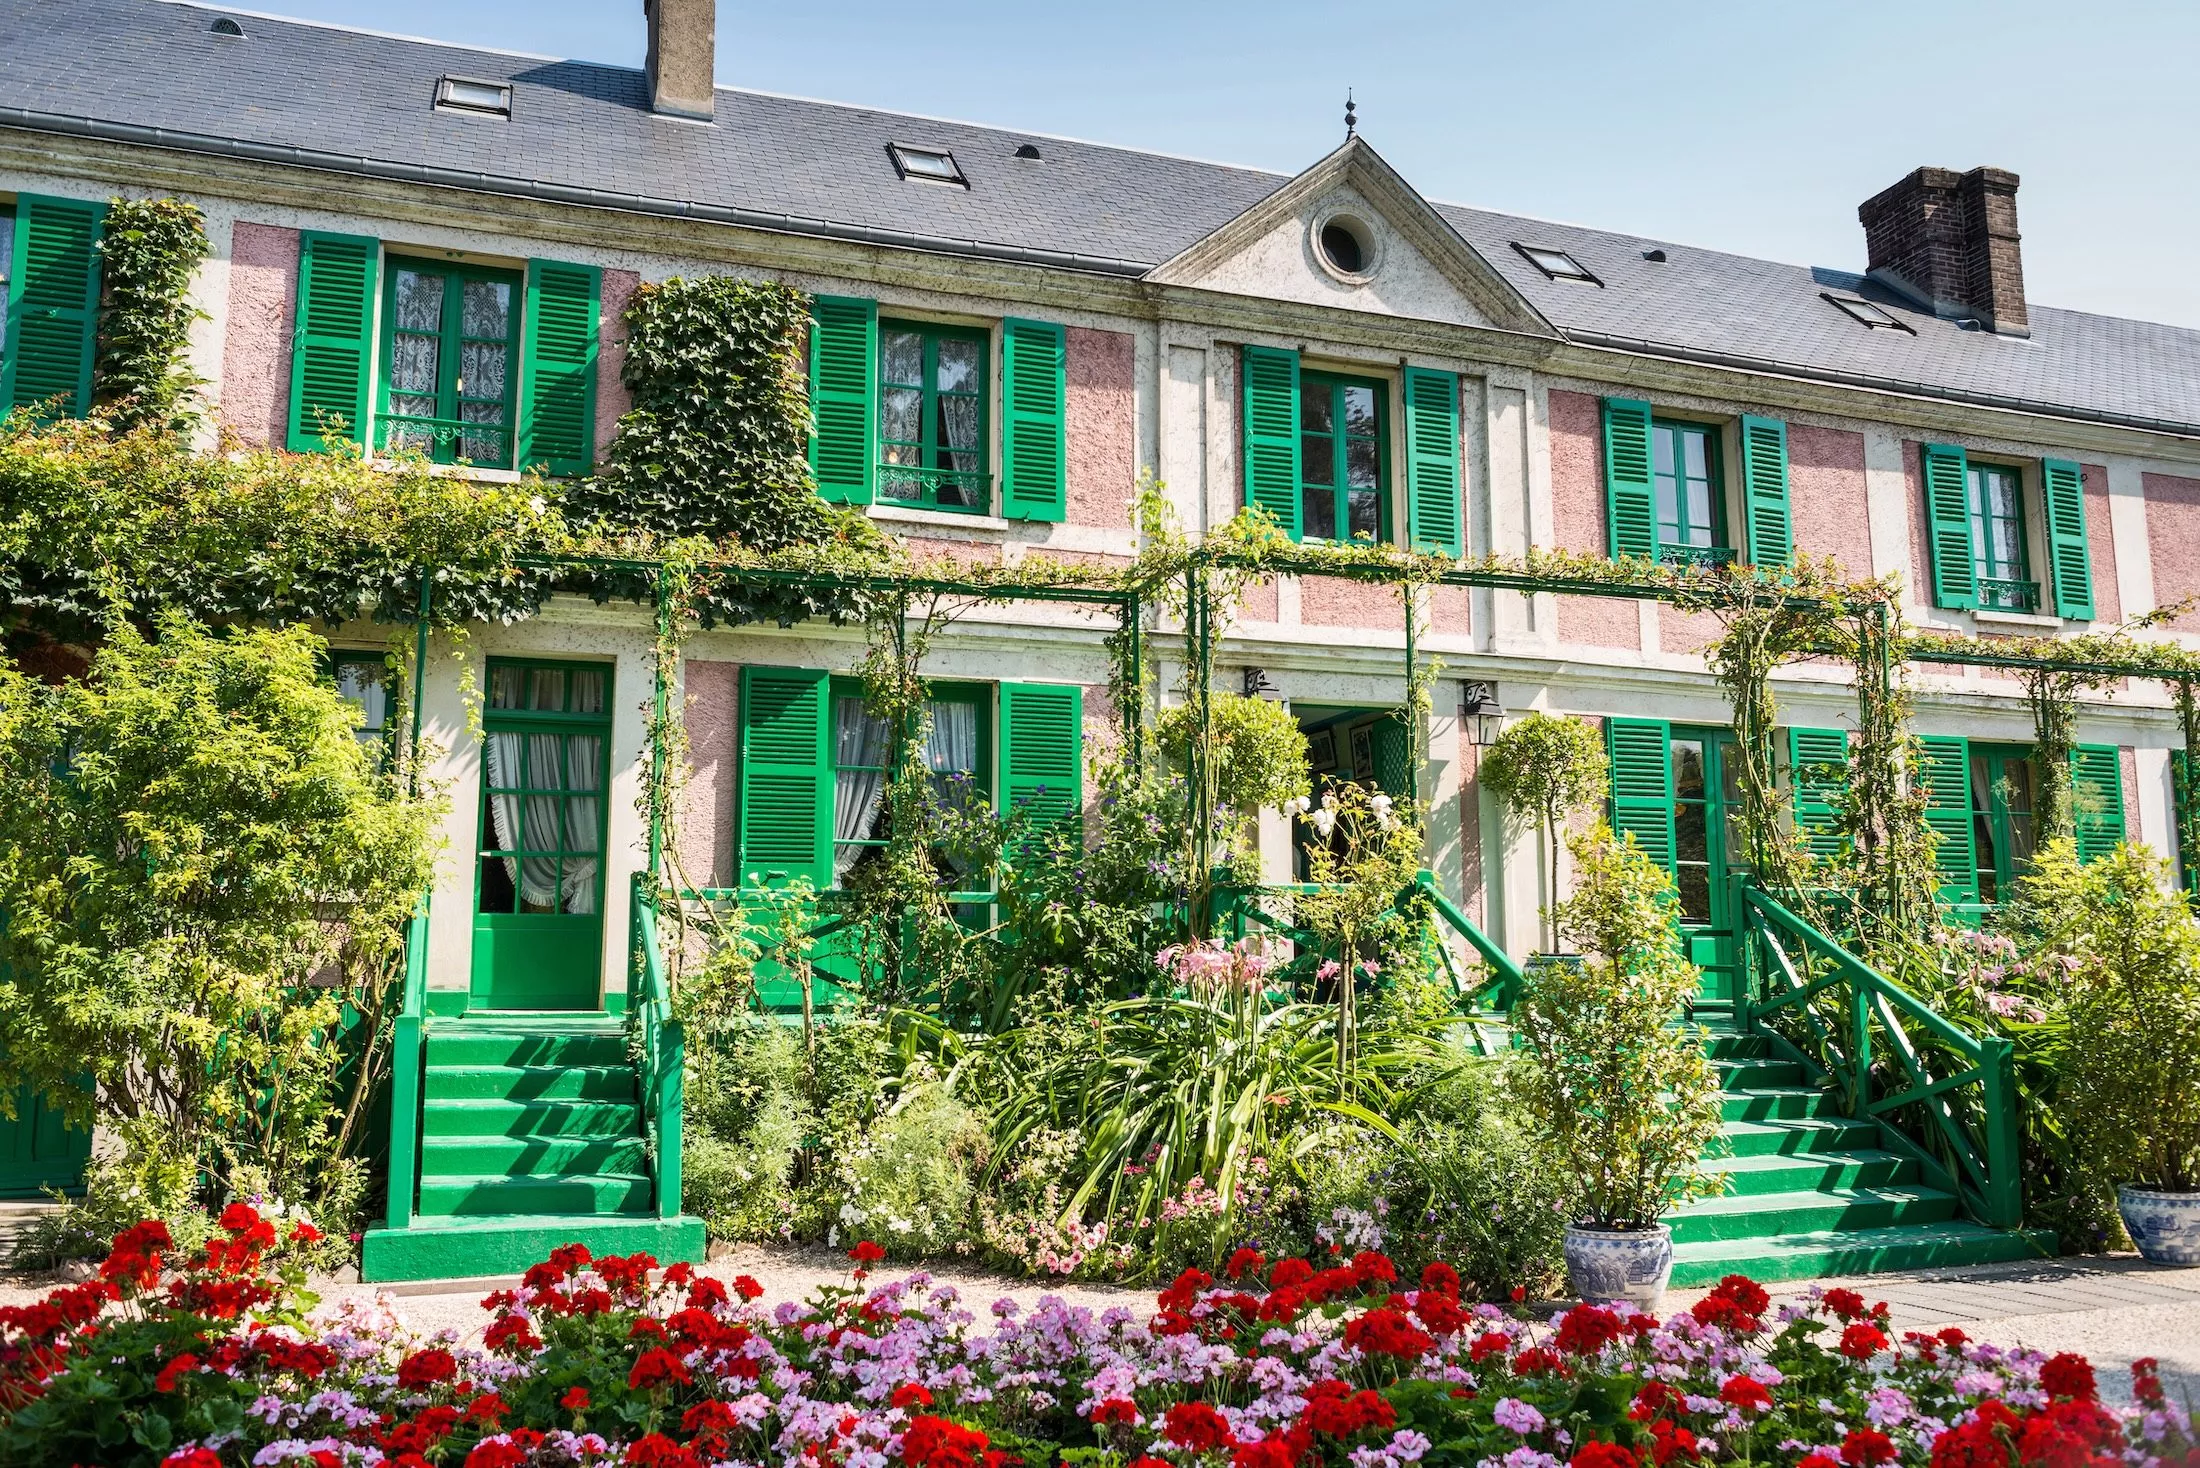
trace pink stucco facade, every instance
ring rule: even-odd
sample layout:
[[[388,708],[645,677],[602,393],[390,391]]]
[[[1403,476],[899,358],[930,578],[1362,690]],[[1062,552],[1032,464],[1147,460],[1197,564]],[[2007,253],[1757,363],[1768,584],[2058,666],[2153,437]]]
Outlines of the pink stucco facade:
[[[1607,554],[1609,537],[1600,450],[1600,404],[1594,396],[1555,389],[1549,393],[1549,446],[1554,537],[1558,549],[1597,555]],[[1640,620],[1634,602],[1613,598],[1559,597],[1557,607],[1559,635],[1562,642],[1601,647],[1640,649]]]
[[[1339,578],[1314,576],[1300,579],[1300,621],[1306,625],[1377,629],[1404,630],[1402,588]]]
[[[1072,327],[1066,330],[1066,383],[1067,520],[1070,524],[1111,529],[1128,528],[1137,479],[1135,343],[1131,334]]]
[[[1274,624],[1279,618],[1279,593],[1275,579],[1269,578],[1250,583],[1242,591],[1238,616],[1243,621]]]
[[[737,783],[739,665],[731,662],[690,660],[685,664],[682,715],[687,740],[690,773],[685,787],[675,846],[688,881],[729,886],[735,833],[733,826]]]
[[[2200,479],[2147,472],[2142,478],[2156,605],[2168,606],[2200,594],[2200,531]],[[2181,631],[2200,631],[2200,611],[2188,613],[2171,624]]]
[[[218,421],[242,445],[254,447],[283,446],[288,436],[290,358],[300,253],[299,231],[238,220],[233,226],[229,262],[227,313],[222,355]]]
[[[603,272],[601,286],[596,426],[596,439],[599,456],[607,450],[616,433],[619,419],[631,406],[631,396],[621,380],[626,353],[625,314],[641,281],[638,273],[626,270],[608,269]]]
[[[2106,465],[2086,464],[2081,466],[2093,594],[2097,621],[2104,623],[2120,622],[2123,615],[2117,571],[2117,548],[2110,508]]]
[[[1864,436],[1860,433],[1791,423],[1788,430],[1790,470],[1790,510],[1794,544],[1799,555],[1834,558],[1851,578],[1868,579],[1873,572]]]

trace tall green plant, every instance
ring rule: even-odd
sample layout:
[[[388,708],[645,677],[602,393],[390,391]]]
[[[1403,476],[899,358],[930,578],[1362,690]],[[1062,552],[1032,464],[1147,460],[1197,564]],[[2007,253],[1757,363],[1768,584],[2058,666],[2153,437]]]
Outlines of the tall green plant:
[[[1423,837],[1414,806],[1398,810],[1389,796],[1349,782],[1314,803],[1302,796],[1294,809],[1312,838],[1306,843],[1308,887],[1292,900],[1297,921],[1317,938],[1320,951],[1327,956],[1316,975],[1334,986],[1337,1094],[1348,1094],[1359,1061],[1357,995],[1363,979],[1380,980],[1382,967],[1403,957],[1415,926],[1399,900],[1418,874]]]
[[[1556,950],[1556,888],[1561,834],[1571,816],[1601,803],[1610,786],[1607,755],[1597,730],[1583,720],[1536,711],[1509,726],[1483,755],[1476,774],[1482,786],[1500,801],[1509,816],[1534,820],[1542,833],[1546,858],[1544,869],[1553,888],[1545,909],[1546,951]]]
[[[1676,940],[1677,898],[1664,871],[1603,823],[1569,839],[1576,870],[1575,891],[1559,908],[1559,934],[1577,948],[1580,961],[1552,961],[1530,967],[1512,1017],[1530,1063],[1515,1069],[1510,1080],[1559,1166],[1571,1174],[1580,1220],[1597,1227],[1627,1229],[1652,1227],[1671,1204],[1716,1188],[1694,1165],[1719,1128],[1718,1080],[1696,1033],[1677,1022],[1683,1007],[1700,990],[1701,972],[1680,953]]]

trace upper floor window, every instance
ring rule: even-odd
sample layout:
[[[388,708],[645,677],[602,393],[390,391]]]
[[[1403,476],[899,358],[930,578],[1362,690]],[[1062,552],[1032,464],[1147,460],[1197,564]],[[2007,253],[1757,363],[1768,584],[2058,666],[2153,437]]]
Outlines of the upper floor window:
[[[990,477],[985,471],[988,334],[981,330],[932,324],[882,321],[879,326],[879,500],[981,514],[990,507]]]
[[[1713,560],[1726,545],[1718,436],[1716,429],[1703,425],[1659,420],[1652,423],[1653,479],[1656,536],[1660,559],[1681,559],[1694,552]]]
[[[1972,549],[1977,569],[1980,606],[1992,609],[2035,611],[2039,604],[2038,586],[2030,570],[2021,479],[2017,469],[1975,463],[1968,466],[1968,490]]]
[[[1388,443],[1385,385],[1378,381],[1303,371],[1300,386],[1301,527],[1304,539],[1343,541],[1357,539],[1385,542],[1390,536],[1387,485]]]
[[[439,463],[464,461],[483,467],[511,468],[519,314],[515,307],[522,280],[517,272],[393,259],[383,312],[387,327],[383,356],[380,447],[417,450]]]

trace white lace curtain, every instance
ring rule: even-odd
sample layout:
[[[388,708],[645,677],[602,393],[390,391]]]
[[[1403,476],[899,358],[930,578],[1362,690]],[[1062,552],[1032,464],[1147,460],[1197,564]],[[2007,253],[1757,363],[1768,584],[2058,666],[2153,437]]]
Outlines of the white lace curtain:
[[[859,695],[835,699],[836,783],[835,880],[845,877],[868,847],[848,844],[870,838],[882,804],[890,732],[886,722],[871,714]],[[945,797],[951,775],[976,771],[979,709],[968,702],[929,701],[930,727],[924,757],[936,791]]]
[[[540,732],[494,731],[488,735],[486,753],[490,790],[490,849],[510,853],[499,857],[516,892],[519,912],[589,914],[596,910],[597,849],[601,815],[597,781],[602,755],[601,736]],[[567,824],[561,836],[561,808]]]

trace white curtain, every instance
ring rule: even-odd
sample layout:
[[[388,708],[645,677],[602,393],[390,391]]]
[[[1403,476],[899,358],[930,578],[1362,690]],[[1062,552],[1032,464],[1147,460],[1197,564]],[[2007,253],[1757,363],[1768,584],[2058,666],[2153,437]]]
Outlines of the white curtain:
[[[565,856],[561,884],[565,913],[592,914],[596,911],[600,814],[599,777],[603,754],[601,736],[593,735],[567,735],[567,756]]]
[[[522,813],[525,854],[521,860],[520,911],[560,912],[558,860],[556,854],[560,849],[560,795],[556,792],[563,783],[561,759],[563,736],[556,733],[533,733],[525,735],[530,766],[529,784],[541,788],[526,794]]]
[[[953,776],[974,774],[977,766],[978,710],[974,703],[958,701],[932,701],[927,704],[931,724],[924,753],[934,796],[943,805],[971,803],[979,793],[970,785],[958,787],[951,782]],[[966,863],[943,851],[940,855],[959,878],[966,869]]]
[[[521,798],[518,794],[499,788],[519,784],[522,758],[521,733],[493,732],[488,735],[486,751],[490,797],[491,830],[489,844],[495,850],[514,850],[521,844],[519,840]],[[506,878],[517,891],[520,882],[519,857],[507,855],[499,858],[506,870]]]
[[[836,841],[844,843],[868,838],[882,799],[889,730],[887,724],[869,713],[861,697],[843,697],[836,700]],[[868,847],[835,845],[834,874],[836,882],[844,877]]]

